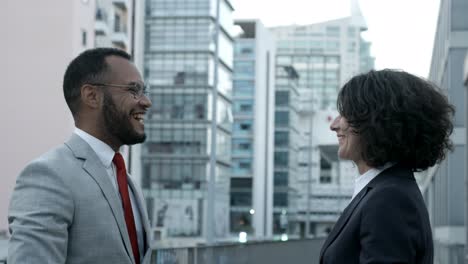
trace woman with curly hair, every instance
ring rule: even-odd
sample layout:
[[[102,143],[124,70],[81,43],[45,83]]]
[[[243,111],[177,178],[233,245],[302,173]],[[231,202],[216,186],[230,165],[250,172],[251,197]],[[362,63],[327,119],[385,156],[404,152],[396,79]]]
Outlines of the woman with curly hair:
[[[442,161],[452,146],[450,138],[453,128],[452,120],[454,112],[454,108],[434,84],[402,71],[388,70],[381,70],[355,76],[343,86],[338,96],[337,104],[340,115],[332,123],[330,129],[336,132],[339,143],[338,156],[342,159],[354,161],[359,173],[355,180],[355,188],[352,200],[339,219],[322,247],[320,258],[322,264],[384,263],[433,264],[433,245],[430,222],[424,201],[412,172],[422,171]]]

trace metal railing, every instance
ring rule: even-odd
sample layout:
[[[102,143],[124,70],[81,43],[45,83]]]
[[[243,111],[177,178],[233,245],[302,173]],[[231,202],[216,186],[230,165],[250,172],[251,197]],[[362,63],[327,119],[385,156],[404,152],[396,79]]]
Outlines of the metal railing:
[[[182,248],[169,248],[157,249],[154,255],[151,264],[239,264],[262,263],[276,264],[291,263],[299,264],[304,263],[318,263],[320,250],[325,239],[307,239],[283,241],[266,241],[223,244],[211,246],[202,246]]]

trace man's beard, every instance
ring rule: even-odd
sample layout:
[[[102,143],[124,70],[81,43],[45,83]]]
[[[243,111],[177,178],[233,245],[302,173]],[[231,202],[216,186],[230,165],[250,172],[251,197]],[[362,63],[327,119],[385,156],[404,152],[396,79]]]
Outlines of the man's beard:
[[[109,134],[113,137],[118,139],[122,144],[127,145],[131,145],[140,143],[144,142],[146,138],[146,133],[138,134],[134,129],[132,124],[130,120],[131,116],[122,112],[117,109],[116,105],[109,94],[104,94],[104,102],[103,109],[104,125]]]

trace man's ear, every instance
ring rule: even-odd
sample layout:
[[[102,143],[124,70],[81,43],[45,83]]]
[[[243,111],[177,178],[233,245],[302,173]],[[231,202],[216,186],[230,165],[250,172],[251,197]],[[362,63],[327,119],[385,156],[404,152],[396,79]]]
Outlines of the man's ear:
[[[85,105],[90,108],[94,109],[99,108],[101,98],[101,94],[98,90],[96,86],[91,85],[87,84],[84,84],[81,88],[81,100],[83,105]]]

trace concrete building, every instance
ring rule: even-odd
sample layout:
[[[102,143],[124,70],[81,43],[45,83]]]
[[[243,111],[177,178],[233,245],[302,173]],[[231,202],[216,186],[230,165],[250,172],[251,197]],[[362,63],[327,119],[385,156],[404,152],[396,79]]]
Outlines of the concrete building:
[[[234,120],[232,136],[232,172],[230,182],[230,232],[236,234],[244,231],[257,238],[271,237],[273,208],[273,171],[274,101],[275,44],[271,34],[259,20],[239,20],[234,23],[240,28],[241,32],[235,39],[234,50],[233,95],[233,112]]]
[[[464,84],[466,88],[465,91],[465,107],[464,112],[467,113],[468,111],[468,89],[468,77],[468,52],[465,59],[464,75],[463,80],[464,80]],[[465,148],[465,164],[468,164],[468,148]],[[468,171],[466,168],[465,171],[465,182],[468,184]],[[465,129],[465,139],[464,137],[465,142],[468,142],[468,130]],[[466,206],[465,213],[465,219],[468,219],[468,205],[464,205]],[[465,200],[468,200],[468,194],[466,191],[468,189],[468,185],[466,187],[465,185]],[[466,231],[465,245],[468,245],[468,231],[464,230]],[[468,113],[465,117],[465,124],[468,124]],[[466,260],[467,253],[467,249],[465,249],[465,264],[468,263]]]
[[[454,131],[452,138],[454,145],[454,149],[440,165],[428,170],[425,176],[420,178],[420,185],[426,201],[433,230],[435,253],[435,263],[468,263],[467,255],[464,251],[466,243],[466,211],[467,206],[466,193],[466,121],[467,115],[466,110],[464,81],[463,76],[464,62],[468,46],[468,3],[464,0],[441,0],[429,78],[433,82],[440,86],[448,96],[449,100],[456,108],[454,120]]]
[[[229,183],[231,168],[231,139],[233,119],[231,110],[232,98],[233,42],[233,8],[229,0],[148,0],[145,7],[144,62],[144,76],[150,88],[150,95],[153,105],[146,120],[147,140],[141,147],[141,164],[142,186],[146,196],[150,219],[156,234],[175,240],[212,243],[229,235]]]
[[[297,88],[299,80],[299,76],[296,70],[293,66],[286,64],[281,64],[277,59],[276,66],[275,103],[274,156],[273,211],[273,235],[281,235],[298,236],[300,231],[297,221],[297,194],[296,190],[292,188],[292,182],[296,179],[298,171],[297,162],[299,147],[299,132],[298,111],[299,93]]]
[[[87,0],[73,1],[52,0],[44,1],[23,1],[7,0],[2,6],[2,14],[1,19],[3,37],[0,46],[1,50],[6,51],[0,64],[3,80],[2,98],[6,98],[0,108],[5,115],[2,120],[3,124],[0,134],[4,141],[1,154],[3,174],[0,189],[0,231],[7,229],[7,217],[9,201],[15,182],[16,177],[28,162],[49,149],[62,143],[68,138],[74,127],[71,115],[63,97],[62,84],[64,71],[70,60],[84,50],[94,46],[94,28],[95,6],[94,1]]]
[[[343,18],[309,25],[298,25],[282,26],[271,28],[277,40],[277,64],[290,64],[295,67],[300,77],[297,90],[301,93],[301,108],[310,108],[314,111],[328,109],[336,109],[336,99],[339,88],[350,78],[356,74],[370,70],[374,67],[374,59],[370,54],[370,43],[361,37],[361,32],[367,30],[367,26],[359,8],[357,1],[352,1],[351,16]]]
[[[95,47],[114,47],[122,49],[132,54],[134,53],[132,48],[133,40],[132,36],[134,27],[132,25],[134,24],[132,19],[135,0],[96,0],[95,23]]]
[[[307,143],[301,145],[299,153],[298,163],[299,171],[298,176],[291,186],[299,192],[298,209],[298,221],[300,224],[301,236],[326,236],[330,231],[344,209],[350,201],[354,187],[354,178],[358,173],[356,168],[351,161],[340,160],[337,155],[338,149],[336,133],[330,130],[331,123],[338,114],[337,110],[321,110],[315,112],[307,118],[301,118],[301,122],[302,126],[309,127],[309,131],[306,131],[301,137],[301,142]],[[301,117],[308,116],[301,112]]]
[[[299,25],[283,26],[272,28],[277,41],[277,65],[292,65],[297,71],[299,77],[297,86],[298,100],[295,104],[297,114],[296,123],[298,142],[298,156],[291,164],[297,172],[288,179],[290,188],[296,193],[296,221],[299,225],[298,229],[301,236],[318,235],[324,235],[333,225],[352,196],[354,169],[349,169],[350,163],[340,163],[336,154],[338,148],[336,138],[329,129],[329,124],[336,116],[336,101],[338,92],[341,86],[353,76],[359,73],[368,71],[374,67],[374,59],[370,54],[370,43],[362,38],[361,33],[368,28],[362,15],[357,1],[351,0],[350,16],[343,18],[310,25]],[[331,140],[322,140],[332,136]],[[277,94],[277,101],[282,96]]]

